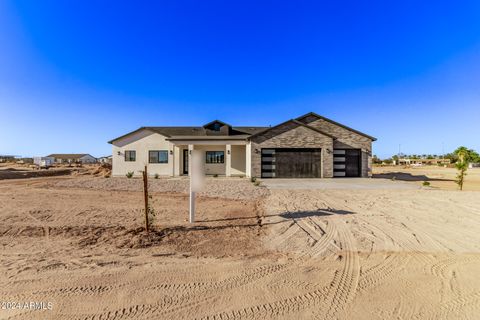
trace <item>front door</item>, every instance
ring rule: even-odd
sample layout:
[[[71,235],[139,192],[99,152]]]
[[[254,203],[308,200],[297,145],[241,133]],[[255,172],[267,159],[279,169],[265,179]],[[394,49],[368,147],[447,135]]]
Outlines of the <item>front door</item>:
[[[188,173],[188,166],[189,168],[188,162],[189,158],[188,153],[189,150],[188,149],[184,149],[183,152],[183,174],[187,175]]]

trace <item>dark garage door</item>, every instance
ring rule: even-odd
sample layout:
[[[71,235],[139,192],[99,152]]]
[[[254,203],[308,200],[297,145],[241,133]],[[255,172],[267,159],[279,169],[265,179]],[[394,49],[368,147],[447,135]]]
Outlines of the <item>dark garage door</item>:
[[[334,177],[361,177],[361,151],[358,149],[334,149]]]
[[[275,149],[262,149],[262,178],[321,178],[321,149],[291,148],[277,148]]]

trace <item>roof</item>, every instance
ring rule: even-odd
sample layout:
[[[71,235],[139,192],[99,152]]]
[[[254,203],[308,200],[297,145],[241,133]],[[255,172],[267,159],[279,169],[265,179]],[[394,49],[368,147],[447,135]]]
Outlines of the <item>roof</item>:
[[[248,139],[261,133],[263,133],[292,121],[299,125],[335,139],[336,138],[320,129],[313,127],[302,121],[302,119],[312,116],[329,122],[335,125],[343,128],[368,138],[374,141],[378,140],[376,138],[317,114],[313,112],[311,112],[294,119],[291,119],[273,127],[268,127],[264,126],[260,127],[256,126],[237,126],[233,127],[226,123],[219,120],[215,120],[208,123],[203,126],[173,126],[159,127],[151,126],[141,127],[133,131],[109,141],[110,144],[118,140],[138,132],[145,130],[160,134],[168,138],[168,140],[191,140],[195,139],[200,140],[209,140],[228,139],[232,140],[243,139]],[[208,133],[208,126],[216,122],[225,125],[229,127],[228,135],[213,135]]]
[[[272,127],[270,127],[264,130],[250,136],[249,138],[253,138],[254,137],[262,134],[271,130],[282,126],[288,123],[292,122],[299,125],[307,128],[312,130],[329,137],[335,140],[337,138],[321,130],[310,126],[302,122],[295,119],[291,119]]]
[[[172,136],[166,139],[167,140],[171,141],[180,140],[244,140],[251,136],[249,135],[227,135],[219,136],[221,135],[218,135],[214,136]]]
[[[138,128],[138,129],[109,141],[109,143],[113,143],[114,141],[118,140],[142,130],[148,130],[162,135],[168,138],[176,137],[177,138],[181,136],[186,137],[201,137],[204,139],[217,139],[218,136],[211,136],[207,135],[204,127],[189,126],[189,127],[184,126],[182,127],[142,127]],[[232,129],[228,137],[230,138],[233,136],[249,136],[265,129],[269,127],[266,127],[239,126],[241,127],[231,127]]]
[[[317,114],[313,112],[310,112],[297,118],[295,120],[301,121],[301,119],[303,119],[309,116],[313,116],[319,119],[326,121],[343,128],[358,134],[368,138],[372,140],[372,141],[376,141],[377,140],[376,138],[364,133],[344,125],[330,119]]]
[[[214,120],[202,126],[205,128],[208,127],[213,124],[218,123],[225,126],[232,127],[231,125],[217,119],[215,120]]]
[[[51,154],[46,157],[52,157],[58,159],[79,159],[85,156],[92,156],[88,154]]]

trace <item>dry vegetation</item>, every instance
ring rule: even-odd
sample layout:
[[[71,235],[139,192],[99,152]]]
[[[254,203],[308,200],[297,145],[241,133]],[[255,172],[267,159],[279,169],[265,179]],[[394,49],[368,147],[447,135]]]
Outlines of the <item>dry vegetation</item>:
[[[451,169],[437,168],[409,169],[381,168],[379,180],[393,174],[400,180],[410,178],[413,184],[421,184],[426,175],[433,187],[414,190],[383,189],[359,190],[269,190],[255,186],[246,179],[209,179],[207,189],[199,197],[197,223],[191,226],[187,221],[186,179],[152,179],[152,206],[156,213],[154,232],[147,236],[142,231],[142,196],[140,179],[75,176],[9,180],[0,181],[0,212],[2,223],[0,229],[0,297],[10,301],[48,301],[53,303],[52,311],[0,310],[0,319],[338,319],[475,319],[480,309],[480,280],[477,275],[480,265],[480,193],[476,192],[477,171],[471,171],[465,186],[467,191],[455,191],[455,183],[450,181]]]

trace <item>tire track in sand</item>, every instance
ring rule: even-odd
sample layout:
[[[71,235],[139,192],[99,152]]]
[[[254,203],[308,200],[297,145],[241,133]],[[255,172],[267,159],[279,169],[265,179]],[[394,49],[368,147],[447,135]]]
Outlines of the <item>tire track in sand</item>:
[[[337,271],[331,284],[332,289],[327,296],[328,308],[325,316],[318,316],[315,318],[334,319],[338,319],[346,310],[350,302],[354,299],[358,285],[360,265],[359,257],[354,240],[344,221],[338,221],[334,218],[329,221],[334,221],[339,237],[340,244],[342,249],[341,256],[344,263],[342,269]]]

